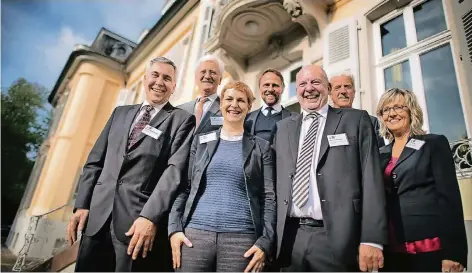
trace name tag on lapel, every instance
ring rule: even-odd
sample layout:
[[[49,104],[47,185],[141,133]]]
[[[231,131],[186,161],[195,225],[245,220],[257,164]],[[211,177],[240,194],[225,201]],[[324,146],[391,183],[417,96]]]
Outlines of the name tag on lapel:
[[[146,125],[142,132],[143,133],[157,140],[160,136],[162,133],[163,132],[149,125]]]
[[[200,144],[206,143],[212,141],[216,140],[217,138],[217,136],[215,132],[211,133],[205,135],[199,136],[199,140]]]
[[[219,126],[223,125],[223,117],[210,117],[211,125],[214,126]]]
[[[344,132],[343,134],[329,135],[327,135],[328,140],[329,144],[330,147],[343,146],[349,145],[348,138],[347,140],[347,136]]]
[[[424,145],[425,141],[416,139],[410,139],[410,140],[406,145],[406,147],[411,148],[417,150],[418,150]]]

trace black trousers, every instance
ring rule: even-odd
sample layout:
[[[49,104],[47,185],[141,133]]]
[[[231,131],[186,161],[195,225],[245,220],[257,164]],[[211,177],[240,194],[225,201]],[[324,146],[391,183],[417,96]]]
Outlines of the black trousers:
[[[127,253],[128,244],[122,242],[117,239],[111,224],[111,220],[108,220],[96,235],[90,236],[83,235],[81,239],[80,245],[76,262],[75,272],[143,272],[173,272],[170,246],[167,239],[167,232],[159,229],[157,230],[166,233],[163,235],[157,233],[152,252],[148,252],[147,258],[143,259],[141,253],[135,261]]]
[[[441,250],[437,251],[420,253],[415,254],[397,253],[386,250],[384,253],[385,259],[385,264],[384,268],[379,271],[386,272],[442,272],[442,265]]]
[[[332,248],[328,241],[326,231],[324,227],[316,227],[305,225],[301,225],[292,219],[287,219],[283,237],[281,249],[277,263],[282,272],[328,272],[351,271],[356,270],[356,265],[345,264],[345,262],[335,258]]]

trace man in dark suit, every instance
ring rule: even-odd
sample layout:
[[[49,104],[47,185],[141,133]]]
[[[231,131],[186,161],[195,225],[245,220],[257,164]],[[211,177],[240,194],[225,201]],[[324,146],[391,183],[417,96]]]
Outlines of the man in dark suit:
[[[83,169],[79,182],[79,187],[73,215],[68,225],[67,236],[70,243],[75,243],[77,231],[85,230],[81,240],[75,271],[172,271],[172,263],[169,244],[167,237],[168,214],[180,183],[187,180],[184,175],[195,124],[195,117],[182,110],[174,107],[167,101],[175,89],[175,66],[171,60],[161,57],[150,60],[144,78],[144,86],[146,93],[146,99],[143,104],[122,106],[115,109],[91,151]]]
[[[196,125],[195,134],[200,134],[216,130],[221,127],[223,120],[220,110],[220,99],[217,93],[218,87],[221,83],[224,72],[224,64],[218,57],[211,55],[204,55],[197,63],[195,74],[195,82],[200,93],[196,99],[181,105],[178,107],[196,116]]]
[[[282,74],[278,71],[274,69],[267,69],[262,74],[259,80],[259,88],[262,100],[262,106],[261,108],[250,113],[246,119],[245,126],[245,130],[270,142],[271,140],[271,133],[277,122],[291,116],[292,113],[284,108],[280,103],[280,99],[284,89],[284,80]]]
[[[331,77],[330,82],[332,89],[330,94],[333,104],[333,108],[351,108],[354,100],[356,91],[355,88],[354,79],[352,74],[342,74]],[[379,132],[380,126],[378,119],[374,116],[370,116],[371,121],[374,127],[376,137],[379,148],[385,146],[385,140],[381,137]]]
[[[278,265],[285,271],[342,271],[355,270],[358,262],[361,271],[376,270],[383,266],[382,248],[387,242],[387,230],[385,210],[385,196],[377,144],[374,137],[374,132],[369,116],[366,111],[354,109],[337,109],[329,107],[327,103],[330,87],[325,71],[319,66],[311,65],[302,68],[296,78],[298,100],[303,110],[301,115],[288,118],[277,123],[273,143],[276,151],[277,203]]]

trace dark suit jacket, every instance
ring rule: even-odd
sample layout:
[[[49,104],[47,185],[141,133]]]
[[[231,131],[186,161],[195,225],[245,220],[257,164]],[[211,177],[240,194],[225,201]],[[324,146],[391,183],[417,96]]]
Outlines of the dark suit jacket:
[[[274,184],[273,150],[268,142],[258,137],[245,133],[243,137],[243,154],[244,170],[250,206],[255,226],[256,235],[259,239],[254,243],[264,250],[270,258],[274,249],[276,217],[276,206]],[[183,231],[196,204],[194,201],[197,195],[201,193],[200,185],[209,164],[219,144],[219,140],[220,130],[217,130],[217,140],[204,143],[199,143],[199,136],[196,136],[192,144],[189,163],[188,184],[182,187],[178,196],[172,208],[169,220],[169,236],[176,232]]]
[[[195,117],[167,103],[154,118],[150,121],[149,125],[163,132],[157,140],[142,133],[138,136],[138,140],[134,146],[127,150],[127,142],[132,123],[142,105],[121,106],[115,109],[91,151],[83,169],[79,182],[79,188],[74,208],[90,209],[87,226],[85,231],[87,236],[92,236],[98,232],[112,212],[114,229],[118,239],[125,243],[129,243],[130,238],[124,235],[139,216],[144,217],[165,229],[167,224],[168,213],[170,209],[180,182],[185,180],[186,174],[184,170],[188,161],[188,157],[195,123]]]
[[[371,121],[373,125],[376,138],[378,145],[379,149],[380,148],[384,146],[385,146],[385,141],[383,137],[381,135],[380,137],[379,129],[380,131],[380,126],[378,118],[374,116],[370,116]]]
[[[261,113],[262,108],[258,108],[260,109],[253,111],[247,115],[245,122],[245,130],[251,134],[254,135],[255,133],[255,128],[257,119]],[[282,109],[281,113],[282,117],[282,120],[289,117],[293,114],[296,114],[286,110],[283,106]]]
[[[220,99],[221,98],[217,97],[208,110],[204,114],[201,119],[201,121],[199,125],[195,130],[195,135],[210,132],[218,129],[222,126],[220,125],[211,125],[211,117],[221,117],[222,115],[220,109]],[[196,106],[196,100],[191,101],[176,107],[183,109],[194,116],[195,104]]]
[[[440,237],[443,258],[459,262],[466,267],[467,260],[467,243],[461,197],[452,154],[446,137],[442,135],[427,134],[412,137],[426,142],[419,150],[405,147],[392,171],[387,183],[392,186],[392,190],[387,199],[387,207],[390,215],[398,232],[397,236],[400,240],[408,242],[437,237]],[[380,149],[382,166],[384,171],[391,158],[393,143]]]
[[[372,123],[366,111],[354,109],[337,109],[329,107],[326,123],[322,137],[317,168],[317,183],[324,223],[329,242],[333,248],[335,257],[349,265],[355,263],[359,245],[362,242],[385,245],[387,241],[387,226],[385,208],[385,195],[379,159],[379,153]],[[277,190],[277,226],[278,246],[277,253],[279,254],[284,232],[286,219],[291,206],[291,192],[298,152],[300,132],[303,115],[288,118],[277,123],[274,142],[276,152]],[[347,135],[349,145],[345,146],[329,147],[327,136],[342,133]]]

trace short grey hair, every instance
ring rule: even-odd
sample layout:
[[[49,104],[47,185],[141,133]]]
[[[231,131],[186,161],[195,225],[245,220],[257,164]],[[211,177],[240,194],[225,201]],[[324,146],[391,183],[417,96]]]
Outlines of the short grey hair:
[[[175,74],[177,73],[176,66],[173,61],[165,57],[160,56],[152,59],[147,63],[146,68],[146,72],[156,63],[162,63],[171,65],[173,67]]]
[[[337,73],[331,76],[329,82],[330,80],[330,84],[335,76],[336,77],[344,76],[349,78],[351,82],[354,92],[356,88],[355,87],[355,81],[354,77],[351,73],[345,72],[339,72],[341,73]]]
[[[222,78],[225,71],[225,66],[223,61],[219,58],[213,55],[209,54],[207,54],[199,59],[196,64],[195,68],[195,72],[197,72],[198,67],[204,62],[209,61],[215,62],[217,65],[220,71],[221,75]]]

